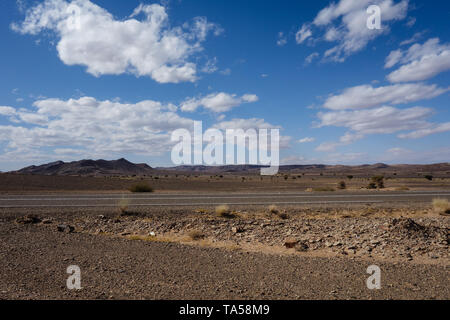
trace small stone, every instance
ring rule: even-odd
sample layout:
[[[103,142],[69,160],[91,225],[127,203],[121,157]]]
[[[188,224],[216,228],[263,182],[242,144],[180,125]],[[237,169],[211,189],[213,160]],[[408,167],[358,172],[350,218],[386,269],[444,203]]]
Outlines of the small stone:
[[[57,230],[60,232],[72,233],[75,230],[73,226],[68,225],[64,224],[61,224],[57,226]]]
[[[296,251],[300,252],[304,252],[308,251],[309,248],[307,244],[306,243],[306,242],[301,241],[300,243],[299,241],[295,247]]]
[[[297,245],[298,241],[293,239],[287,239],[284,244],[285,247],[288,248],[293,248]]]
[[[235,233],[241,233],[245,231],[241,228],[239,227],[232,227],[232,232]]]
[[[20,224],[36,224],[42,221],[40,218],[35,215],[26,215],[28,216],[21,217],[16,219],[16,222]]]

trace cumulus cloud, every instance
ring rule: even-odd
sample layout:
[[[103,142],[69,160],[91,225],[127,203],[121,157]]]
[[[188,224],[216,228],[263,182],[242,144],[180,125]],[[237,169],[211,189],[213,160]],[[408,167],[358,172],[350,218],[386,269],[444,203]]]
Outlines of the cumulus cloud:
[[[440,44],[438,38],[428,39],[424,44],[414,44],[407,50],[398,50],[392,51],[386,59],[385,67],[390,68],[400,63],[403,64],[400,68],[394,71],[387,76],[388,81],[396,83],[401,82],[420,81],[428,79],[433,77],[440,73],[450,70],[450,44]]]
[[[305,58],[305,65],[307,65],[311,64],[313,60],[317,58],[319,55],[319,53],[317,52],[315,52],[309,55]]]
[[[304,24],[297,34],[297,44],[303,43],[306,39],[311,38],[316,30],[320,35],[314,39],[321,38],[327,42],[336,43],[336,45],[326,51],[324,55],[325,59],[340,62],[345,61],[347,57],[365,48],[369,42],[381,35],[389,32],[389,25],[395,21],[405,19],[408,8],[408,1],[404,0],[397,2],[390,0],[341,0],[337,3],[332,3],[319,12],[311,24]],[[369,5],[377,5],[381,8],[382,22],[382,27],[380,30],[367,28],[367,20],[369,16],[366,11]]]
[[[414,36],[410,38],[401,42],[400,45],[401,46],[409,45],[409,44],[417,42],[418,40],[422,38],[427,31],[421,31],[423,32],[418,32],[413,35]]]
[[[391,51],[385,61],[385,68],[390,68],[397,64],[402,58],[403,56],[403,54],[401,50],[393,50],[395,51]]]
[[[383,134],[428,127],[430,123],[424,120],[432,114],[432,109],[421,107],[416,107],[401,109],[388,106],[381,106],[383,107],[361,110],[357,110],[329,112],[322,112],[318,114],[320,121],[319,127],[330,126],[344,127],[361,134],[372,134],[379,133]],[[351,139],[346,139],[347,142]]]
[[[182,103],[180,107],[182,111],[189,112],[193,112],[202,106],[204,108],[217,113],[226,112],[244,103],[250,103],[258,101],[258,97],[253,94],[246,94],[240,97],[235,94],[230,94],[221,92],[219,93],[213,93],[208,95],[204,97],[196,98],[190,98],[186,100]]]
[[[447,123],[436,124],[427,128],[422,129],[418,130],[408,133],[399,135],[399,138],[415,139],[424,137],[429,135],[438,133],[449,132],[450,130],[450,122],[445,122]]]
[[[422,147],[420,150],[411,150],[399,147],[394,147],[396,148],[391,148],[382,153],[382,155],[375,160],[378,162],[399,163],[403,163],[416,164],[421,163],[428,164],[433,163],[448,162],[448,159],[450,159],[450,148],[446,147],[428,150],[424,150]]]
[[[435,85],[427,85],[419,83],[415,84],[397,84],[388,86],[384,86],[375,88],[370,85],[363,85],[349,88],[344,90],[341,94],[332,96],[327,99],[324,104],[323,107],[334,110],[355,109],[361,109],[379,106],[386,103],[399,104],[410,103],[416,101],[433,98],[447,92],[450,88],[440,88]]]
[[[304,24],[298,31],[296,34],[296,40],[297,44],[301,44],[302,43],[312,35],[312,32],[310,28],[307,24]]]
[[[265,121],[264,119],[258,118],[249,118],[245,119],[241,118],[236,118],[229,121],[223,121],[216,124],[212,127],[220,130],[235,129],[241,129],[245,131],[251,129],[256,129],[254,130],[263,129],[280,129],[280,130],[284,129],[280,126],[274,125]],[[289,148],[290,144],[291,138],[290,136],[284,136],[280,134],[280,139],[279,144],[280,148],[284,149]]]
[[[306,138],[299,139],[298,142],[301,143],[310,143],[315,141],[315,138],[313,137],[304,137]]]
[[[0,106],[0,118],[10,122],[0,125],[0,143],[5,144],[0,156],[0,161],[8,162],[12,159],[22,159],[28,162],[45,161],[60,159],[67,160],[75,158],[112,158],[125,155],[158,156],[163,155],[170,151],[174,143],[170,139],[173,130],[184,128],[192,132],[194,123],[193,119],[182,117],[177,113],[178,109],[175,105],[149,100],[133,103],[123,103],[118,101],[104,100],[98,100],[92,97],[83,97],[78,99],[63,100],[59,99],[46,99],[36,101],[31,109],[23,109],[6,106]],[[224,120],[220,117],[213,127],[221,130],[232,129],[282,129],[282,127],[271,124],[260,118]],[[280,148],[288,148],[291,137],[286,136],[280,136]]]
[[[213,127],[221,130],[232,129],[241,129],[245,130],[252,129],[281,129],[280,126],[273,125],[260,118],[250,118],[244,119],[240,118],[236,118],[229,121],[224,121],[217,123]]]
[[[319,152],[330,152],[334,151],[339,147],[351,144],[352,143],[364,138],[364,134],[358,133],[347,132],[344,136],[340,137],[339,141],[337,142],[325,142],[320,144],[315,150]]]
[[[278,34],[277,45],[281,47],[282,46],[286,45],[287,43],[287,39],[283,32],[279,32]]]
[[[135,9],[131,16],[122,20],[118,20],[106,10],[88,0],[47,0],[27,10],[25,19],[22,23],[12,25],[12,29],[23,34],[37,35],[45,31],[52,31],[58,39],[57,48],[59,58],[67,65],[81,65],[87,67],[87,72],[95,76],[109,74],[116,75],[126,73],[131,73],[137,76],[148,76],[158,82],[164,83],[194,82],[197,78],[197,67],[195,63],[189,60],[193,54],[202,50],[202,43],[210,32],[216,34],[220,33],[220,28],[201,17],[194,18],[192,22],[179,27],[170,27],[168,19],[168,15],[165,8],[159,4],[141,5]]]
[[[328,152],[333,151],[338,147],[350,144],[365,137],[370,134],[386,134],[399,133],[398,137],[404,139],[415,139],[424,137],[428,135],[450,131],[450,122],[438,124],[430,122],[427,120],[434,112],[431,108],[415,107],[403,109],[387,106],[361,110],[350,110],[327,112],[322,112],[317,115],[321,122],[317,127],[333,126],[346,128],[350,130],[336,142],[327,142],[323,143],[316,148],[316,151]],[[400,132],[410,131],[406,133],[400,133]]]
[[[101,101],[91,97],[85,97],[74,100],[47,99],[34,102],[34,110],[23,111],[12,108],[0,108],[1,113],[10,117],[12,124],[0,126],[0,141],[6,142],[6,154],[24,152],[24,155],[29,156],[33,153],[37,153],[44,148],[55,148],[61,151],[72,149],[84,154],[109,156],[119,153],[128,153],[148,155],[156,155],[168,150],[171,145],[170,138],[170,132],[175,129],[182,128],[192,128],[193,123],[191,119],[181,117],[175,112],[176,107],[172,105],[164,105],[159,102],[148,100],[133,104],[120,103],[107,100]]]

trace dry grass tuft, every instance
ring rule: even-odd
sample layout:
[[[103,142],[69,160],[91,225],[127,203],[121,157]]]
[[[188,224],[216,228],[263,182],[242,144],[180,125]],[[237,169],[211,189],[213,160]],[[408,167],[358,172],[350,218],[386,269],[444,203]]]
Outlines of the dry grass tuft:
[[[268,208],[270,213],[274,214],[278,214],[279,212],[279,211],[276,205],[270,205]]]
[[[220,216],[221,217],[230,218],[234,218],[236,217],[236,213],[232,212],[228,206],[226,205],[219,205],[221,206],[217,206],[215,209],[216,214]]]
[[[313,191],[316,192],[331,192],[335,191],[335,189],[331,187],[316,187],[318,188],[313,188]]]
[[[439,214],[450,214],[450,204],[448,200],[447,199],[439,198],[435,198],[437,199],[433,199],[432,204],[434,213]]]
[[[146,183],[142,182],[143,183],[134,184],[136,185],[131,186],[129,190],[134,193],[150,193],[154,191],[153,188]]]
[[[197,230],[193,230],[189,232],[188,235],[190,239],[195,241],[204,239],[205,238],[205,234],[202,232]]]
[[[127,213],[129,204],[129,200],[127,199],[121,199],[118,204],[119,210],[122,215]]]
[[[278,217],[284,220],[289,219],[289,215],[288,214],[284,212],[280,212],[279,214],[278,212]]]

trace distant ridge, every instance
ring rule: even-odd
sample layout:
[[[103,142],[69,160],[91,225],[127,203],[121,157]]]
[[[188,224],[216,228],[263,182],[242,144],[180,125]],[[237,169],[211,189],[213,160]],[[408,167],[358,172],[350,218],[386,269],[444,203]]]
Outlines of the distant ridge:
[[[121,159],[109,161],[105,160],[84,160],[69,162],[58,161],[38,166],[30,166],[14,172],[20,174],[52,175],[120,175],[124,176],[135,175],[144,175],[151,174],[154,170],[146,164],[134,164],[125,159],[121,158]]]
[[[282,165],[278,168],[280,173],[317,173],[326,172],[343,173],[341,172],[354,173],[379,172],[393,173],[397,171],[402,172],[416,173],[421,172],[445,172],[446,174],[450,174],[450,163],[442,163],[421,165],[411,164],[390,165],[382,163],[378,163],[374,164],[366,164],[350,166],[351,165],[330,165],[316,164],[294,165]],[[182,166],[170,167],[158,167],[154,170],[169,172],[200,173],[208,173],[212,174],[227,173],[259,173],[259,169],[266,166],[256,165],[225,165],[223,166],[183,165]]]
[[[66,176],[70,175],[87,176],[141,176],[159,174],[181,173],[190,174],[260,174],[261,165],[227,165],[221,166],[185,165],[173,167],[161,167],[153,168],[145,164],[135,164],[123,158],[121,159],[109,161],[105,160],[84,160],[69,162],[58,161],[37,166],[31,166],[9,173],[22,174],[47,175],[55,175]],[[326,165],[320,164],[298,165],[283,165],[279,167],[279,174],[285,174],[289,173],[296,174],[306,173],[317,174],[321,173],[336,174],[350,174],[363,175],[371,173],[382,174],[406,173],[417,176],[420,173],[435,173],[439,172],[446,175],[450,175],[450,163],[442,163],[422,165],[409,164],[389,165],[382,163],[366,164],[352,166],[346,165]]]

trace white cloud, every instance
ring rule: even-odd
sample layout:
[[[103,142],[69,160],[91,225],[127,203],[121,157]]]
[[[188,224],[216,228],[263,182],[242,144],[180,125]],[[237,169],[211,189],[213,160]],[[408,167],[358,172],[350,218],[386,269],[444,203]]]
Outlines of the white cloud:
[[[390,68],[397,64],[402,58],[403,56],[403,54],[401,50],[393,50],[395,51],[391,51],[385,61],[385,68]]]
[[[439,148],[428,150],[421,149],[420,151],[411,150],[399,147],[394,147],[396,148],[391,148],[382,153],[382,155],[375,161],[379,162],[410,164],[417,164],[421,163],[425,164],[436,163],[448,163],[448,159],[450,159],[450,148],[448,147]]]
[[[407,28],[408,27],[410,27],[414,26],[417,20],[415,17],[410,17],[406,23]]]
[[[312,31],[311,31],[309,26],[305,24],[304,24],[298,31],[296,34],[296,40],[297,44],[301,44],[302,43],[312,35]]]
[[[218,70],[217,63],[217,59],[215,56],[215,58],[208,60],[201,70],[202,72],[207,73],[213,73],[217,71]]]
[[[423,32],[418,32],[414,34],[412,38],[405,40],[400,43],[400,46],[402,46],[417,42],[420,38],[422,38],[426,31],[421,31]]]
[[[283,32],[279,32],[278,34],[277,45],[279,46],[283,46],[287,44],[287,39]]]
[[[297,43],[302,43],[308,38],[313,36],[313,26],[318,29],[325,41],[332,42],[338,42],[335,46],[327,50],[324,55],[326,59],[338,62],[343,62],[349,56],[365,48],[369,42],[381,35],[389,32],[389,24],[395,21],[405,19],[408,8],[408,1],[404,0],[397,2],[390,0],[341,0],[337,3],[332,3],[320,11],[315,18],[312,24],[304,24],[297,34]],[[381,8],[382,22],[382,30],[372,30],[367,28],[367,20],[369,16],[366,11],[369,5],[377,5]]]
[[[435,85],[427,85],[418,83],[416,84],[397,84],[375,88],[369,85],[363,85],[349,88],[344,90],[342,94],[332,96],[327,99],[323,106],[328,109],[336,110],[353,109],[360,109],[374,107],[388,103],[397,104],[410,103],[416,101],[433,98],[448,91],[449,89],[440,88]]]
[[[301,143],[310,143],[315,141],[315,138],[313,137],[304,137],[306,138],[299,139],[298,142]]]
[[[308,65],[315,59],[319,56],[319,53],[317,52],[315,52],[311,54],[305,58],[305,65]]]
[[[426,119],[433,114],[433,110],[429,108],[417,107],[402,109],[386,106],[381,107],[361,110],[350,110],[319,113],[318,116],[321,122],[317,127],[333,126],[346,128],[350,130],[336,142],[324,142],[316,148],[316,151],[327,152],[334,151],[336,148],[350,144],[365,137],[370,134],[389,134],[408,131],[410,132],[398,134],[398,137],[404,139],[415,139],[424,137],[428,135],[450,131],[450,122],[438,124],[430,122]]]
[[[294,165],[309,164],[313,163],[308,159],[302,156],[298,156],[294,155],[293,156],[289,156],[281,159],[280,162],[281,165]]]
[[[330,152],[334,151],[339,147],[351,144],[352,143],[364,138],[364,134],[358,133],[347,132],[344,136],[340,137],[339,141],[337,142],[325,142],[319,145],[315,150],[319,152]]]
[[[438,133],[449,132],[450,130],[450,122],[445,122],[447,123],[436,124],[431,127],[417,130],[409,133],[399,135],[399,138],[403,138],[414,139],[421,138],[429,135]]]
[[[201,44],[211,30],[218,35],[220,29],[215,25],[200,17],[195,18],[192,23],[185,24],[181,27],[170,27],[168,20],[168,15],[165,8],[159,4],[141,5],[135,9],[132,15],[126,19],[118,20],[106,10],[87,0],[74,0],[69,3],[65,0],[47,0],[27,10],[25,20],[20,24],[12,24],[13,30],[25,34],[36,35],[47,30],[54,32],[58,39],[57,48],[59,58],[67,65],[81,65],[87,67],[87,72],[95,76],[110,74],[116,75],[126,73],[131,73],[137,76],[148,76],[158,82],[163,83],[194,82],[197,78],[197,71],[196,64],[188,60],[193,54],[202,50]],[[137,20],[136,16],[143,16],[142,20]]]
[[[228,111],[235,107],[240,105],[244,103],[250,103],[258,101],[258,97],[253,94],[246,94],[240,97],[234,94],[229,94],[223,92],[210,94],[204,97],[198,98],[190,98],[186,100],[182,103],[180,107],[182,111],[189,112],[193,112],[201,106],[213,112],[219,113]]]
[[[282,130],[282,127],[271,124],[260,118],[252,118],[244,119],[240,118],[236,118],[229,121],[225,121],[217,123],[213,127],[221,130],[234,129],[241,129],[245,131],[249,129],[256,129],[254,130],[263,129],[278,129]],[[291,138],[290,136],[284,136],[280,134],[280,139],[279,144],[280,148],[284,149],[289,148],[290,144]]]
[[[44,148],[69,149],[78,149],[83,154],[112,156],[117,153],[126,153],[156,155],[168,150],[171,145],[170,138],[170,132],[175,129],[182,128],[192,128],[193,123],[191,119],[181,117],[174,111],[176,107],[172,105],[164,105],[158,102],[148,100],[133,104],[128,104],[110,101],[99,101],[91,97],[82,97],[84,98],[67,100],[51,99],[41,100],[34,103],[35,109],[26,111],[12,108],[2,109],[2,114],[15,118],[9,120],[15,125],[0,125],[0,140],[7,143],[4,155],[24,152],[23,156],[30,157],[32,153],[37,153]],[[52,157],[47,150],[47,156]]]
[[[398,50],[392,51],[386,60],[385,68],[390,68],[399,63],[403,64],[400,68],[394,71],[387,76],[388,81],[396,83],[399,82],[422,81],[433,77],[442,72],[450,70],[450,44],[445,44],[441,45],[438,38],[434,38],[425,42],[423,45],[419,44],[414,44],[406,51]]]
[[[8,116],[12,116],[16,114],[16,110],[14,108],[7,106],[0,106],[0,115]]]
[[[432,109],[420,107],[415,107],[402,109],[386,106],[362,110],[340,111],[320,113],[317,115],[321,121],[318,127],[331,126],[344,127],[360,134],[384,134],[407,130],[414,130],[428,127],[431,124],[425,119],[433,113]]]

